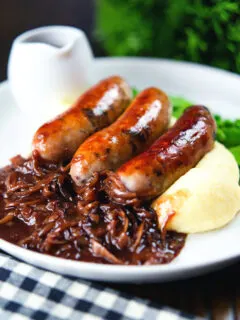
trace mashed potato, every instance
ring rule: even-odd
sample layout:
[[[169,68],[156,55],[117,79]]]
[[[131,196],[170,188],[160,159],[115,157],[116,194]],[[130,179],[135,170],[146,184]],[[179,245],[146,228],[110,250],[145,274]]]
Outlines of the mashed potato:
[[[220,143],[216,142],[213,150],[207,154],[197,165],[197,166],[189,171],[175,182],[168,190],[153,202],[152,207],[156,210],[160,227],[163,228],[167,221],[166,229],[187,233],[192,233],[208,231],[221,227],[228,223],[235,215],[240,208],[240,188],[238,184],[239,178],[239,171],[237,163],[231,153]]]

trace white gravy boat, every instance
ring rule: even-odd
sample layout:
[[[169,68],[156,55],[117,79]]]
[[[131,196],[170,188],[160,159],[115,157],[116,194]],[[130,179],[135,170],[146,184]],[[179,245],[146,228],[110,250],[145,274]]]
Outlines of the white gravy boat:
[[[12,92],[20,109],[34,122],[39,124],[55,116],[72,104],[89,85],[89,76],[93,55],[88,41],[83,31],[73,27],[63,26],[49,26],[35,29],[24,33],[16,38],[13,43],[10,55],[8,67],[8,78]]]

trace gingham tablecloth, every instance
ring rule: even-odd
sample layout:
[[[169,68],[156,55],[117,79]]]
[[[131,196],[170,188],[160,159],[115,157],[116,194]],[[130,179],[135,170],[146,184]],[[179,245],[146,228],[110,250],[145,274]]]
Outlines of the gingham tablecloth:
[[[58,320],[66,319],[77,320],[81,319],[86,320],[93,320],[102,319],[117,320],[122,319],[126,320],[145,319],[170,320],[191,319],[200,319],[154,303],[108,288],[100,283],[86,281],[71,277],[67,277],[40,269],[19,261],[1,252],[0,253],[0,320],[25,320],[29,319],[44,320]]]

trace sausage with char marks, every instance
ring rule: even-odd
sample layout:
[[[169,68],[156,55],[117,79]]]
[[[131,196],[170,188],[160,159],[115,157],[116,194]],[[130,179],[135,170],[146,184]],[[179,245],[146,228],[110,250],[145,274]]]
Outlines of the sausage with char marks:
[[[192,106],[186,110],[172,128],[171,128],[154,143],[148,150],[121,166],[116,173],[126,188],[130,191],[135,193],[138,198],[149,199],[161,194],[175,181],[198,163],[205,154],[213,148],[216,129],[215,122],[208,109],[202,106]]]
[[[166,94],[162,91],[156,88],[148,88],[139,94],[119,119],[110,126],[96,133],[90,137],[79,147],[72,160],[70,174],[77,185],[84,183],[93,173],[108,169],[109,170],[114,170],[134,156],[145,150],[148,147],[167,129],[170,119],[171,111],[170,102]]]
[[[78,99],[74,106],[53,120],[45,124],[38,129],[34,137],[32,146],[40,155],[44,159],[58,162],[59,161],[70,159],[81,143],[89,136],[95,132],[109,125],[116,120],[129,104],[132,96],[132,90],[122,78],[117,76],[112,76],[100,82],[91,88]]]

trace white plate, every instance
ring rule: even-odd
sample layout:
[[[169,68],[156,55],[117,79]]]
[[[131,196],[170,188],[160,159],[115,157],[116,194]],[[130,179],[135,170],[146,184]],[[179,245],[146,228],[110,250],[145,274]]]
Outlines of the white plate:
[[[185,278],[221,267],[240,257],[240,216],[238,215],[230,224],[219,230],[212,232],[188,236],[185,246],[179,256],[172,263],[165,265],[143,266],[125,266],[105,265],[72,261],[40,254],[16,246],[0,239],[0,248],[5,251],[25,261],[40,267],[64,274],[102,281],[127,282],[165,281],[180,278]],[[208,105],[212,110],[230,118],[240,117],[240,77],[231,73],[208,67],[195,64],[156,59],[128,58],[102,58],[95,61],[95,74],[91,76],[93,83],[109,75],[118,74],[126,78],[130,84],[140,89],[152,85],[159,86],[168,93],[185,97],[197,103]],[[0,138],[2,142],[1,151],[1,164],[5,163],[9,157],[26,150],[26,147],[31,139],[30,132],[30,124],[16,106],[10,92],[7,81],[0,86]]]

